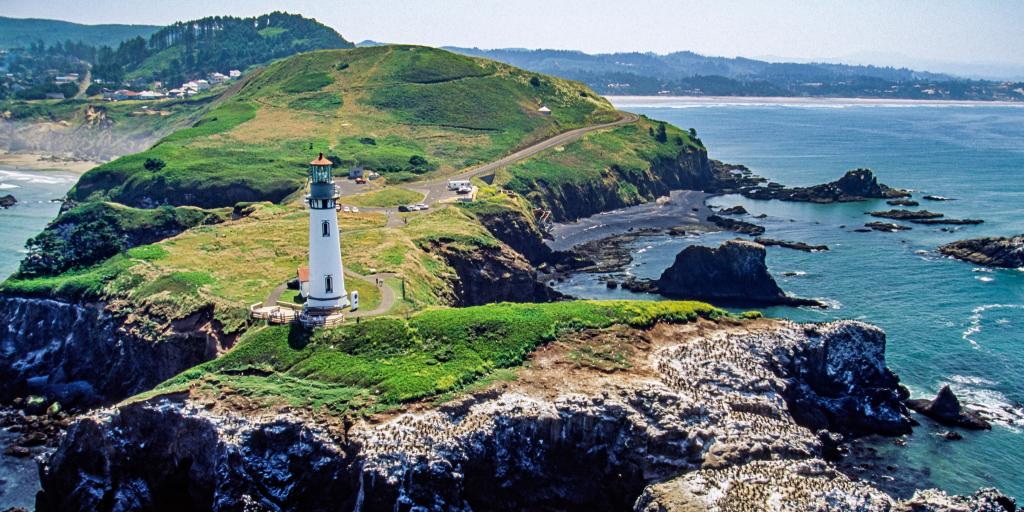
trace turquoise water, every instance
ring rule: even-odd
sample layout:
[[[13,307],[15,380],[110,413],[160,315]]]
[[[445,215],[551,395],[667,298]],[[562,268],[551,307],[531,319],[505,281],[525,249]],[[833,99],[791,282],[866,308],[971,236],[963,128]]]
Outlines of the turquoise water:
[[[0,280],[4,279],[16,270],[20,261],[25,255],[24,245],[27,240],[41,231],[58,213],[60,206],[54,199],[62,198],[77,180],[77,174],[65,171],[45,170],[41,171],[11,170],[0,168],[0,196],[11,194],[19,201],[15,206],[7,209],[0,209]]]
[[[785,290],[800,296],[825,298],[833,307],[827,310],[769,308],[766,313],[808,322],[851,317],[881,326],[888,334],[887,361],[916,396],[933,396],[942,384],[950,384],[963,401],[975,403],[999,419],[991,432],[964,432],[964,441],[948,442],[933,435],[939,428],[924,418],[905,448],[894,447],[888,440],[878,441],[876,448],[925,474],[930,484],[958,494],[991,485],[1019,498],[1024,497],[1024,407],[1024,270],[987,270],[935,254],[936,246],[961,238],[1024,233],[1024,108],[1005,106],[710,105],[690,106],[682,99],[677,105],[653,108],[624,103],[621,108],[697,130],[713,158],[747,165],[759,174],[787,185],[809,185],[833,180],[850,168],[871,167],[885,184],[916,190],[915,195],[936,194],[957,199],[945,202],[921,201],[923,207],[954,217],[983,218],[986,224],[944,232],[937,226],[919,226],[902,233],[858,233],[850,231],[871,219],[864,211],[891,208],[882,201],[835,205],[820,205],[749,200],[736,196],[715,197],[708,203],[721,206],[744,205],[751,214],[768,214],[767,219],[753,221],[766,226],[768,237],[828,245],[832,251],[815,254],[769,247],[768,265]],[[630,273],[643,277],[657,277],[686,244],[714,245],[735,236],[725,232],[689,238],[651,237],[637,241]],[[580,297],[626,297],[630,292],[606,289],[594,274],[573,275],[559,290]]]

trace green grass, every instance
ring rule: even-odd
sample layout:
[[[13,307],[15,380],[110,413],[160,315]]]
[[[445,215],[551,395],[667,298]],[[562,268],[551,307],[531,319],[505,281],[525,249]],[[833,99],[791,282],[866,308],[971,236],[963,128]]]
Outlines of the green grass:
[[[367,207],[396,207],[401,205],[418,203],[424,199],[423,193],[401,188],[390,187],[381,190],[360,194],[345,198],[343,203]]]
[[[292,77],[283,84],[282,90],[287,93],[300,93],[317,91],[334,82],[332,76],[325,72],[308,72]]]
[[[324,406],[335,412],[358,412],[446,394],[493,375],[496,370],[518,366],[535,348],[554,339],[560,332],[623,325],[646,328],[657,322],[690,322],[700,317],[717,318],[726,313],[709,305],[696,302],[598,301],[578,301],[543,304],[496,304],[468,308],[427,310],[405,319],[384,317],[310,333],[293,326],[272,326],[248,333],[223,357],[187,371],[159,386],[157,391],[178,388],[195,381],[220,382],[229,379],[234,392],[297,404]],[[229,376],[256,372],[268,375],[244,383]],[[332,400],[325,397],[325,389],[345,390]]]
[[[316,112],[334,112],[342,106],[342,97],[336,93],[317,93],[312,95],[297,98],[288,103],[289,108],[300,110]]]

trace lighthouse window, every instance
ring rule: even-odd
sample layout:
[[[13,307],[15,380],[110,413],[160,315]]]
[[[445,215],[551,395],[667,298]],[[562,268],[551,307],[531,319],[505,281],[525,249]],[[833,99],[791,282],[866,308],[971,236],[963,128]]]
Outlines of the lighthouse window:
[[[330,225],[329,221],[323,221],[322,224],[322,236],[325,237],[329,237],[330,235]]]
[[[325,278],[325,292],[330,293],[334,292],[333,291],[333,280],[331,275],[327,275]]]

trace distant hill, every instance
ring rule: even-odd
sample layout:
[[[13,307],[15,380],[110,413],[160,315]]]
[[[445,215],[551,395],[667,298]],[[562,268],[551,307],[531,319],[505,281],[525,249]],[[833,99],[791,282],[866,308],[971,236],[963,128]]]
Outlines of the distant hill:
[[[123,41],[137,37],[147,38],[162,28],[154,25],[125,25],[117,24],[87,25],[57,20],[39,19],[24,19],[0,17],[0,48],[26,47],[30,44],[41,41],[48,46],[69,41],[83,43],[92,46],[116,46]]]
[[[486,49],[450,47],[449,51],[492,59],[535,71],[585,82],[601,94],[640,95],[670,94],[677,95],[856,97],[935,99],[1024,100],[1024,95],[1014,90],[1020,86],[1008,86],[999,82],[973,81],[948,75],[901,68],[823,63],[775,63],[745,58],[710,57],[686,51],[662,55],[647,53],[590,54],[568,50]]]
[[[299,53],[313,50],[349,48],[355,46],[334,30],[312,19],[281,12],[249,18],[223,17],[211,17],[185,22],[179,22],[156,31],[147,40],[140,37],[122,42],[116,50],[98,52],[94,75],[112,81],[127,79],[160,80],[171,84],[214,71],[225,72],[229,69],[242,69]]]

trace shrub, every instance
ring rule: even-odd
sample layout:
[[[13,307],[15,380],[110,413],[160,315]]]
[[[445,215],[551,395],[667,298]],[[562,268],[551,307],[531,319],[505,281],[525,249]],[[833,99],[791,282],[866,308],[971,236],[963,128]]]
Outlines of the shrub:
[[[144,163],[144,169],[151,171],[158,171],[164,168],[166,165],[164,161],[156,158],[147,158]]]

